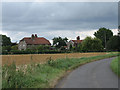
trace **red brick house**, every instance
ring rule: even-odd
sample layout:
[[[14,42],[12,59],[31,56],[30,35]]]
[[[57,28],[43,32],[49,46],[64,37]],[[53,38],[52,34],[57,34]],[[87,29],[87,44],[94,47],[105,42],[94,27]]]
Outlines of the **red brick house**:
[[[72,47],[77,47],[77,45],[78,45],[84,40],[80,40],[80,39],[79,35],[76,39],[77,40],[70,40],[67,44],[67,48],[70,49],[70,45],[72,45]]]
[[[40,45],[50,45],[52,44],[48,41],[50,40],[48,40],[43,37],[38,37],[36,33],[35,36],[33,33],[31,37],[25,37],[21,40],[20,41],[18,45],[18,49],[21,50],[26,50],[27,48],[31,49],[30,48]]]

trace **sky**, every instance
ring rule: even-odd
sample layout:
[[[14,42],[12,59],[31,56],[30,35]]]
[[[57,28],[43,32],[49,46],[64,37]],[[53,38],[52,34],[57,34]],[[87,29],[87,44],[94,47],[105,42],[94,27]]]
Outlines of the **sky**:
[[[52,42],[52,39],[55,37],[61,36],[62,38],[66,37],[70,40],[72,39],[76,39],[77,36],[80,36],[80,39],[84,39],[87,35],[88,36],[94,37],[94,32],[96,32],[99,28],[104,27],[112,30],[115,36],[117,34],[118,20],[118,3],[116,2],[3,2],[2,5],[2,30],[0,30],[0,34],[4,34],[10,37],[13,43],[14,42],[19,42],[22,38],[31,36],[31,34],[36,34],[40,37],[44,37]]]

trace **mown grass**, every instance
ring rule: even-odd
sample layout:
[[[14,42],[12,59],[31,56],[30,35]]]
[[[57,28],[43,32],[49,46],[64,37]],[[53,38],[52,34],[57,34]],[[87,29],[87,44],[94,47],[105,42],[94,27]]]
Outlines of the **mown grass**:
[[[44,64],[38,64],[32,63],[26,66],[24,65],[25,66],[21,66],[18,68],[15,64],[14,62],[12,65],[4,65],[2,69],[3,70],[2,73],[2,87],[5,88],[50,88],[54,87],[55,83],[56,85],[57,80],[61,78],[66,72],[66,71],[74,69],[81,65],[97,60],[104,59],[102,58],[107,58],[119,55],[116,53],[110,53],[112,54],[108,54],[97,56],[88,57],[76,58],[70,58],[62,59],[52,60],[50,57],[49,60]]]
[[[120,65],[120,56],[116,57],[116,58],[112,60],[111,65],[112,71],[120,77],[120,67],[119,69]]]

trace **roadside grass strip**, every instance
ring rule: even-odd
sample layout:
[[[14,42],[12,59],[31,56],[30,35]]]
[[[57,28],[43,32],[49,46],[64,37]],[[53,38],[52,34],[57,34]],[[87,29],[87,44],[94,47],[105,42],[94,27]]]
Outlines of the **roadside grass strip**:
[[[94,61],[99,60],[106,58],[115,57],[113,56],[118,56],[118,53],[111,53],[107,54],[98,56],[87,57],[77,58],[68,58],[53,60],[51,57],[45,64],[33,63],[32,63],[26,66],[24,65],[19,66],[19,68],[17,68],[16,64],[14,62],[10,65],[4,65],[2,68],[2,88],[54,88],[54,87],[57,83],[60,78],[64,76],[67,71],[72,70],[76,68],[81,65]],[[113,66],[116,68],[114,64]]]
[[[120,56],[116,57],[116,58],[112,60],[111,64],[111,68],[114,73],[120,77]]]

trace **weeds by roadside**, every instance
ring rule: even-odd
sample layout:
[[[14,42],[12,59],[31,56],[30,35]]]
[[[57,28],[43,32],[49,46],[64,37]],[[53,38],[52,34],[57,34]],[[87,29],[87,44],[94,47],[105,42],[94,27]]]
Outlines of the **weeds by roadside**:
[[[120,56],[116,57],[116,58],[112,60],[111,65],[111,67],[112,71],[120,77],[120,68],[119,70],[120,64]]]

